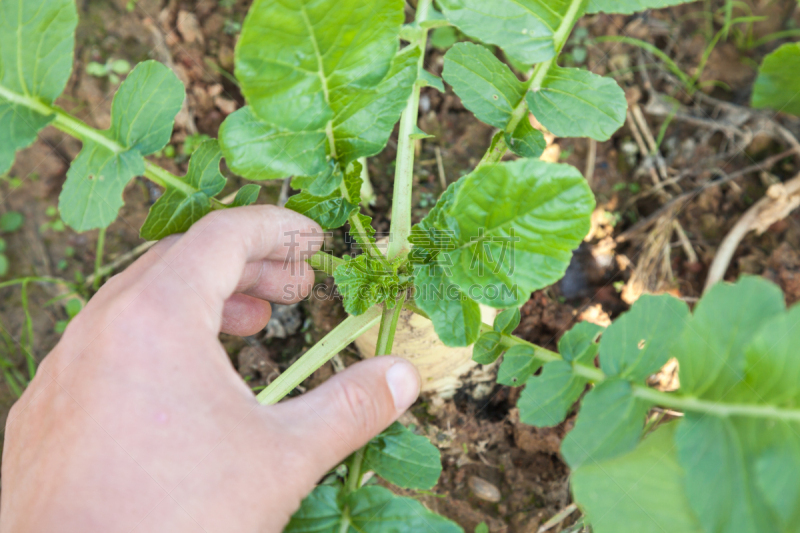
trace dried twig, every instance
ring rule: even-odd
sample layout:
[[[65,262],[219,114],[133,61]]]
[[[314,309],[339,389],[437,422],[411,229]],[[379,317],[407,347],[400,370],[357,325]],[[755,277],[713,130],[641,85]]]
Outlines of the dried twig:
[[[593,139],[589,138],[588,143],[587,157],[585,171],[584,175],[587,182],[590,187],[591,187],[593,180],[595,170],[597,149],[597,141]]]
[[[787,216],[800,205],[800,173],[790,180],[784,183],[778,183],[769,187],[765,196],[748,209],[726,236],[718,248],[708,274],[704,290],[705,291],[722,279],[739,244],[749,231],[754,230],[760,235],[771,225]]]
[[[628,240],[637,233],[646,229],[667,212],[672,209],[679,208],[688,201],[695,198],[704,190],[724,184],[748,174],[759,171],[769,169],[781,160],[793,154],[797,154],[796,150],[793,148],[769,157],[756,164],[752,165],[731,173],[717,180],[709,181],[693,189],[673,198],[647,217],[642,219],[620,234],[614,239],[618,242],[624,242]]]
[[[447,187],[447,183],[445,171],[443,164],[443,161],[440,148],[437,146],[434,147],[435,151],[436,161],[437,166],[440,185],[443,192]]]
[[[550,519],[541,526],[538,529],[537,533],[543,533],[551,529],[562,522],[578,509],[575,503],[572,503],[560,511]]]

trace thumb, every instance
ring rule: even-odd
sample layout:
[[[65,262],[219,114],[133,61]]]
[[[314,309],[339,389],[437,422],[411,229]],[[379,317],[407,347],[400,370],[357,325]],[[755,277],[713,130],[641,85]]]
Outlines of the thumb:
[[[274,406],[273,416],[279,417],[284,422],[283,427],[292,427],[291,436],[286,443],[303,456],[304,468],[312,483],[369,441],[392,423],[413,404],[420,392],[420,379],[416,368],[406,360],[397,357],[385,356],[361,362],[350,367],[310,392],[301,396]]]

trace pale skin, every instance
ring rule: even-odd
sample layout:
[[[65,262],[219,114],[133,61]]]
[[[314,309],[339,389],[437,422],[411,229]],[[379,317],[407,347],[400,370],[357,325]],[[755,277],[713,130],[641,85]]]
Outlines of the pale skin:
[[[212,213],[193,226],[186,234],[165,239],[118,276],[110,279],[70,324],[58,345],[44,358],[35,378],[8,415],[2,462],[2,501],[0,507],[0,533],[43,532],[199,532],[278,532],[323,475],[399,417],[415,401],[419,391],[419,378],[413,366],[397,357],[382,357],[356,364],[309,393],[273,406],[261,406],[236,372],[218,339],[219,331],[245,336],[261,330],[271,316],[268,300],[286,304],[284,287],[296,297],[310,293],[314,273],[299,262],[317,248],[318,225],[297,213],[271,206],[254,206]],[[289,232],[300,230],[299,246],[291,248]],[[296,268],[283,268],[289,250]]]

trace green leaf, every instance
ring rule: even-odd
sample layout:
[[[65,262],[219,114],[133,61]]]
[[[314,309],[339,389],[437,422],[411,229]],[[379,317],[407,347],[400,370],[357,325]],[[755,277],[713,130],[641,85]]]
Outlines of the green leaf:
[[[439,229],[447,226],[447,219],[446,214],[454,201],[457,190],[462,186],[464,180],[459,180],[449,185],[428,214],[420,223],[413,226],[409,242],[414,245],[409,256],[413,264],[430,263],[436,259],[440,252],[454,249],[449,229]]]
[[[484,334],[479,337],[474,346],[472,359],[477,363],[487,365],[493,363],[500,355],[504,350],[502,342],[502,334],[493,331]]]
[[[302,503],[300,507],[284,530],[285,533],[384,533],[388,532],[405,533],[463,533],[462,529],[454,523],[430,511],[414,499],[396,496],[386,488],[378,486],[366,486],[339,498],[339,486],[322,485],[317,487]]]
[[[351,171],[343,177],[348,194],[348,198],[344,198],[340,187],[327,195],[317,196],[306,190],[297,195],[291,197],[287,203],[286,207],[304,215],[317,222],[324,229],[334,229],[342,226],[352,214],[358,211],[360,200],[360,190],[362,182],[360,175],[362,170],[361,163],[355,162]],[[364,217],[363,222],[366,228],[371,228],[368,218]],[[297,180],[292,180],[294,185]]]
[[[431,34],[430,41],[432,46],[441,50],[446,50],[458,42],[459,38],[457,30],[453,27],[448,25],[446,26],[436,28]]]
[[[474,533],[490,533],[489,530],[488,526],[485,522],[481,522],[481,523],[477,525],[474,531]]]
[[[17,98],[41,101],[49,105],[62,93],[71,73],[74,53],[74,36],[78,18],[74,0],[30,0],[26,1],[7,1],[0,3],[0,175],[4,174],[12,165],[16,151],[30,145],[36,138],[37,133],[52,120],[53,115],[43,115],[10,100]]]
[[[687,3],[687,0],[589,0],[586,12],[591,13],[605,12],[611,14],[631,14],[640,11],[644,11],[648,9],[655,9]]]
[[[0,93],[0,175],[5,174],[11,167],[14,161],[16,151],[25,148],[35,141],[40,130],[50,123],[55,115],[42,115],[24,106],[10,103],[2,98]]]
[[[531,376],[542,366],[542,361],[534,357],[535,353],[534,349],[528,346],[522,345],[516,345],[508,349],[503,357],[503,361],[498,371],[497,382],[504,385],[513,386],[520,386],[526,383]]]
[[[418,226],[421,234],[430,236],[435,229],[439,242],[434,248],[420,236],[413,236],[416,245],[427,249],[443,268],[452,270],[451,280],[477,302],[500,308],[519,306],[533,291],[554,283],[563,276],[572,254],[588,231],[590,215],[594,207],[594,198],[580,172],[572,166],[548,163],[529,158],[513,162],[483,165],[459,181],[461,185],[446,192],[440,200],[442,207],[433,209]]]
[[[800,501],[800,439],[797,426],[781,422],[768,430],[771,434],[771,443],[762,451],[757,456],[754,467],[755,481],[764,498],[778,518],[782,531],[797,531],[800,520],[800,507],[797,502]]]
[[[760,68],[753,88],[752,101],[752,108],[771,108],[777,111],[800,115],[800,99],[798,95],[800,91],[800,80],[796,74],[800,68],[800,43],[786,43],[765,57]]]
[[[396,273],[385,265],[384,262],[370,258],[363,254],[348,260],[334,271],[334,277],[344,301],[345,310],[352,315],[361,315],[374,305],[386,301],[391,306],[400,287],[400,282]]]
[[[583,509],[594,533],[679,533],[704,533],[692,510],[684,489],[684,473],[677,459],[673,436],[676,424],[671,422],[658,428],[630,453],[608,460],[585,464],[572,473],[571,482],[574,499]]]
[[[24,216],[19,211],[9,211],[0,216],[0,232],[9,233],[16,231],[21,228],[24,222]]]
[[[186,176],[182,179],[191,187],[187,190],[169,187],[150,209],[148,216],[139,232],[144,240],[159,240],[171,234],[184,233],[196,222],[211,211],[210,199],[222,191],[227,181],[220,172],[220,165],[222,154],[216,140],[203,142],[193,153]]]
[[[220,141],[227,164],[233,172],[250,180],[260,180],[281,179],[287,176],[317,176],[327,171],[329,166],[326,160],[326,139],[325,132],[320,130],[314,131],[293,132],[261,121],[254,115],[250,106],[246,106],[229,115],[220,127],[219,133]]]
[[[612,323],[603,334],[600,344],[600,366],[607,375],[620,377],[634,381],[643,381],[650,375],[656,372],[666,363],[670,356],[669,352],[688,321],[690,313],[685,303],[669,295],[651,295],[647,294],[640,297],[633,305],[630,310]]]
[[[123,202],[122,193],[128,182],[135,176],[144,174],[145,169],[144,158],[136,151],[114,152],[102,145],[90,141],[85,143],[77,158],[73,161],[67,173],[67,178],[59,198],[59,208],[63,221],[75,230],[81,232],[96,228],[106,227],[115,220]]]
[[[414,126],[414,131],[408,136],[412,139],[417,140],[419,139],[434,138],[435,136],[428,134],[422,130],[417,126]]]
[[[544,365],[541,374],[530,379],[517,402],[521,422],[539,427],[548,427],[557,425],[565,419],[570,409],[584,391],[587,381],[575,375],[572,366],[567,361],[553,361]]]
[[[688,412],[678,425],[675,437],[678,457],[686,475],[686,492],[692,507],[706,531],[723,531],[731,533],[778,533],[778,529],[755,480],[755,473],[750,458],[753,450],[749,447],[746,425],[731,419]],[[772,432],[759,423],[758,432],[762,434]]]
[[[431,488],[436,485],[442,470],[439,450],[426,437],[417,435],[396,421],[380,434],[371,440],[364,450],[364,468],[373,471],[387,481],[402,488],[423,490]]]
[[[152,154],[163,148],[169,142],[173,129],[174,119],[183,104],[185,93],[184,86],[171,69],[156,61],[146,61],[138,64],[120,87],[113,99],[111,115],[111,127],[107,134],[127,150],[135,150],[144,156]]]
[[[524,84],[518,80],[511,70],[483,46],[471,43],[459,43],[451,48],[445,55],[443,77],[461,99],[464,106],[475,114],[478,119],[497,128],[505,129],[515,109],[525,96],[526,89]]]
[[[591,464],[626,453],[635,447],[641,437],[645,416],[650,406],[645,402],[633,396],[633,389],[629,382],[613,378],[609,378],[596,386],[585,396],[574,428],[562,442],[561,453],[567,463],[573,470],[585,463]]]
[[[493,325],[493,330],[503,334],[511,335],[513,332],[519,325],[521,318],[520,309],[515,307],[503,311],[496,315]]]
[[[143,156],[151,154],[163,148],[170,139],[174,118],[182,106],[185,93],[182,83],[169,68],[155,61],[145,61],[137,66],[122,84],[113,99],[111,117],[111,128],[103,133],[110,139],[110,143],[86,139],[82,150],[67,173],[67,179],[59,198],[59,207],[63,221],[77,231],[106,227],[116,218],[119,208],[123,205],[122,192],[131,178],[144,173],[145,168]]]
[[[479,305],[462,292],[458,286],[448,281],[445,269],[436,264],[416,265],[414,272],[414,279],[415,289],[414,293],[415,303],[426,313],[433,323],[435,331],[444,344],[448,346],[467,346],[474,343],[479,336],[482,319]]]
[[[559,353],[565,361],[570,362],[588,363],[593,360],[598,351],[597,338],[606,329],[601,326],[585,321],[578,323],[574,326],[562,336],[558,343],[558,347]]]
[[[551,66],[542,84],[540,89],[528,92],[526,98],[531,112],[547,130],[559,137],[589,137],[599,141],[608,140],[611,136],[625,121],[627,105],[624,93],[617,83],[612,79],[596,75],[584,69]]]
[[[287,203],[286,207],[310,218],[319,224],[323,230],[334,229],[343,226],[351,214],[358,210],[358,205],[353,204],[343,198],[337,191],[326,197],[317,197],[305,191],[291,197]]]
[[[745,367],[745,349],[758,331],[766,322],[784,310],[784,300],[779,287],[759,277],[745,276],[734,284],[720,283],[713,286],[698,303],[678,342],[673,348],[680,364],[680,393],[710,399],[724,399],[743,378]]]
[[[243,93],[257,116],[263,121],[293,131],[323,130],[335,114],[332,103],[338,101],[349,89],[374,88],[383,80],[389,69],[399,45],[398,36],[403,19],[403,0],[377,0],[366,5],[354,0],[303,0],[285,3],[268,0],[256,0],[250,9],[237,44],[235,72]]]
[[[539,158],[542,154],[547,146],[543,133],[533,127],[527,118],[523,118],[514,131],[512,135],[504,133],[504,138],[509,148],[517,155],[521,157],[532,158]]]
[[[429,29],[432,28],[438,28],[450,25],[449,23],[441,12],[431,6],[428,12],[427,18],[419,23],[420,27]]]
[[[439,5],[447,19],[464,33],[485,43],[501,46],[506,54],[523,63],[530,64],[545,61],[554,57],[555,53],[553,38],[570,4],[569,0],[493,0],[489,2],[482,0],[439,0]]]
[[[302,502],[300,507],[294,514],[283,533],[299,533],[324,532],[339,533],[343,516],[343,509],[338,499],[341,488],[337,485],[319,485]]]
[[[343,168],[361,157],[368,157],[378,154],[386,145],[395,125],[407,103],[416,80],[420,53],[417,47],[402,50],[392,61],[391,67],[385,79],[372,90],[354,89],[343,91],[337,100],[332,100],[332,105],[335,111],[333,126],[337,156]]]
[[[248,184],[239,189],[230,207],[238,207],[252,205],[257,201],[261,188],[258,184]]]
[[[308,192],[316,196],[324,197],[332,194],[339,189],[344,179],[344,175],[339,165],[329,169],[331,171],[319,175],[305,186]]]
[[[800,358],[797,353],[800,342],[800,306],[795,306],[787,312],[775,315],[763,325],[745,350],[745,369],[743,382],[724,399],[728,400],[731,397],[757,403],[793,407],[800,406]]]
[[[442,79],[426,70],[423,69],[420,74],[420,80],[425,86],[429,86],[434,88],[438,90],[439,92],[444,93],[445,89]]]
[[[232,170],[250,179],[275,179],[291,175],[303,177],[329,176],[331,155],[342,169],[359,158],[372,156],[383,149],[410,95],[417,76],[420,53],[418,48],[410,47],[397,53],[399,28],[403,20],[403,3],[399,0],[379,0],[368,7],[351,1],[343,3],[332,0],[307,1],[285,4],[259,0],[250,8],[236,51],[236,73],[250,106],[228,117],[219,132],[223,151]],[[331,194],[332,188],[311,191],[316,196]]]

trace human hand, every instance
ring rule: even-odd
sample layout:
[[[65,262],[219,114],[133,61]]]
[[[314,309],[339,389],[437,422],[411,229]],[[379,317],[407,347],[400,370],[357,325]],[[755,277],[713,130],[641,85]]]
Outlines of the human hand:
[[[285,288],[295,295],[308,295],[314,274],[306,265],[284,268],[285,260],[300,262],[321,245],[321,229],[309,219],[288,210],[270,206],[255,206],[215,212],[195,224],[186,234],[164,239],[120,275],[109,280],[70,324],[58,345],[42,362],[34,380],[8,415],[3,454],[0,532],[267,532],[280,531],[305,495],[324,474],[390,424],[413,403],[419,393],[419,378],[413,366],[399,358],[383,357],[359,363],[304,396],[273,406],[261,406],[233,368],[217,337],[220,331],[244,336],[261,330],[270,317],[269,300],[284,302]],[[299,230],[300,247],[290,247],[290,232]]]

